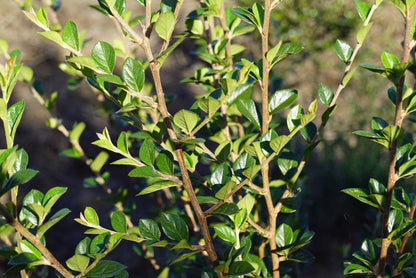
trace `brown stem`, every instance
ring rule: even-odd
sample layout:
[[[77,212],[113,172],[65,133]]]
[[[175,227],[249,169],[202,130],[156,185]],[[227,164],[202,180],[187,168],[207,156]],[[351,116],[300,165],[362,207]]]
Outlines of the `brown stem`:
[[[0,204],[0,212],[6,219],[9,224],[13,226],[18,233],[29,241],[39,250],[49,263],[49,265],[55,269],[61,274],[65,277],[70,278],[74,278],[74,276],[62,265],[60,263],[46,247],[41,243],[40,238],[34,235],[30,232],[24,227],[14,218],[12,216],[8,211],[6,207],[2,204]]]
[[[384,274],[387,260],[387,254],[391,241],[388,237],[388,227],[389,225],[388,220],[390,211],[393,192],[398,177],[395,170],[396,162],[396,156],[398,145],[398,138],[392,142],[390,149],[389,162],[389,167],[387,189],[385,202],[382,213],[382,238],[379,265],[377,273],[377,278],[382,278]],[[409,60],[410,52],[411,32],[412,22],[416,6],[414,6],[409,10],[407,10],[405,16],[406,20],[405,24],[405,33],[403,51],[403,62],[407,62]],[[402,110],[403,100],[403,92],[405,80],[405,75],[396,83],[396,100],[395,121],[395,125],[400,128],[404,117],[404,114]]]

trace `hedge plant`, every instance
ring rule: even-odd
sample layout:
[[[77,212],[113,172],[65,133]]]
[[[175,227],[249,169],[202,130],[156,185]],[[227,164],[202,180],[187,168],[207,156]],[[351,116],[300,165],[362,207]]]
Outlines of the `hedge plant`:
[[[151,0],[129,1],[145,14],[135,14],[126,8],[126,0],[100,0],[91,7],[109,18],[118,29],[120,38],[113,41],[88,41],[88,31],[79,30],[75,19],[62,23],[58,21],[60,1],[43,1],[41,7],[29,1],[16,1],[25,16],[40,28],[39,35],[66,51],[65,62],[59,67],[71,76],[70,87],[86,81],[94,91],[105,97],[108,104],[102,104],[103,111],[120,124],[107,126],[92,143],[103,150],[95,157],[88,157],[79,140],[86,127],[82,122],[67,128],[53,112],[58,93],[45,97],[41,84],[33,79],[33,70],[23,65],[19,51],[10,51],[6,40],[0,40],[0,50],[6,61],[0,68],[0,117],[2,121],[5,145],[0,154],[1,195],[9,195],[11,200],[0,204],[2,244],[0,254],[8,258],[9,268],[5,275],[19,272],[21,277],[129,277],[127,266],[106,257],[110,252],[117,255],[117,246],[124,240],[143,250],[142,255],[150,261],[161,277],[297,277],[297,263],[313,263],[314,257],[307,249],[315,233],[300,224],[296,213],[304,202],[302,190],[306,186],[303,171],[311,155],[322,139],[320,134],[336,110],[339,97],[358,68],[354,62],[373,24],[371,17],[383,1],[377,0],[371,4],[356,0],[357,16],[362,22],[353,44],[338,39],[334,46],[334,54],[345,67],[336,89],[321,83],[312,102],[304,107],[297,103],[298,91],[294,88],[272,86],[271,73],[278,74],[280,62],[302,52],[304,47],[296,43],[279,40],[270,30],[272,12],[278,13],[283,1],[277,0],[251,3],[248,8],[219,0],[203,1],[181,21],[181,11],[186,2],[166,0],[154,4]],[[379,117],[374,117],[371,122],[372,132],[356,130],[355,134],[380,144],[389,152],[389,177],[385,186],[375,178],[369,180],[369,190],[350,188],[342,191],[379,210],[381,217],[380,238],[365,239],[361,247],[345,265],[344,274],[368,277],[416,277],[412,235],[416,226],[413,217],[416,206],[414,195],[405,187],[395,185],[402,179],[415,174],[415,154],[411,134],[405,132],[405,118],[414,119],[416,103],[415,91],[406,85],[406,73],[415,71],[412,53],[416,31],[414,0],[394,0],[384,5],[394,5],[406,18],[402,60],[387,51],[382,54],[382,66],[363,64],[359,66],[387,78],[394,86],[387,92],[394,105],[395,121],[391,124]],[[25,108],[25,100],[14,102],[13,90],[17,81],[25,82],[37,100],[50,112],[49,126],[65,135],[72,146],[62,154],[84,161],[94,175],[85,179],[83,186],[101,188],[109,195],[115,208],[109,216],[91,207],[86,207],[75,220],[74,231],[83,230],[85,235],[69,258],[60,262],[46,247],[48,232],[71,212],[66,208],[55,210],[54,206],[68,189],[56,186],[45,193],[33,188],[24,196],[19,195],[21,187],[35,176],[37,171],[28,168],[28,153],[15,144],[15,135]],[[161,71],[172,54],[185,42],[193,43],[196,49],[193,53],[201,62],[193,76],[176,82],[195,83],[204,92],[175,112],[168,108],[176,92],[167,91]],[[116,159],[110,163],[129,170],[128,176],[140,184],[140,190],[132,193],[122,187],[112,188],[103,166],[109,163],[110,153]],[[172,206],[155,207],[155,216],[134,217],[130,196],[139,199],[149,195],[167,200]],[[260,61],[245,55],[244,41],[260,37]],[[155,248],[165,250],[169,255],[169,262],[159,260],[154,255]],[[177,26],[185,26],[186,30],[179,32]],[[102,224],[108,216],[110,226]]]

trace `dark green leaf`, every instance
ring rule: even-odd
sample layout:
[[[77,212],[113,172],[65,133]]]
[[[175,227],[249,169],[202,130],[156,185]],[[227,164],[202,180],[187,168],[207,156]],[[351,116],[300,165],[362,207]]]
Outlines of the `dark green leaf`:
[[[279,247],[284,247],[289,245],[293,243],[294,242],[294,238],[293,231],[291,227],[285,223],[284,223],[280,225],[276,231],[276,242]]]
[[[16,255],[9,260],[8,264],[12,265],[16,265],[27,264],[38,261],[38,260],[37,256],[32,253],[29,253],[25,252]]]
[[[188,241],[189,235],[188,228],[185,221],[180,217],[176,215],[173,214],[163,213],[161,217],[161,223],[163,231],[166,235],[168,237],[173,240],[179,241],[183,239]]]
[[[97,264],[94,268],[89,271],[85,277],[88,278],[100,278],[113,277],[122,271],[127,267],[115,261],[102,260],[97,263]]]
[[[93,238],[93,239],[91,242],[90,249],[90,253],[92,254],[96,254],[101,253],[105,250],[110,238],[110,234],[109,232],[106,232],[102,233]]]
[[[75,253],[76,254],[88,254],[90,253],[90,249],[91,239],[89,237],[85,237],[84,239],[79,242],[76,248]]]
[[[291,132],[297,127],[302,124],[300,120],[302,116],[303,114],[304,116],[304,111],[302,107],[299,105],[297,105],[290,109],[290,110],[287,117],[287,125],[290,132]]]
[[[163,151],[159,153],[156,160],[156,164],[160,172],[165,173],[169,175],[173,175],[174,173],[174,161],[173,157],[171,153],[167,151]]]
[[[235,262],[231,264],[228,274],[229,275],[243,275],[248,274],[255,270],[253,266],[248,262],[244,261],[235,261]]]
[[[215,215],[220,215],[218,214],[227,215],[233,215],[237,213],[238,213],[239,209],[237,205],[234,203],[228,203],[226,202],[221,205],[215,210],[210,214]]]
[[[237,102],[237,106],[239,111],[252,123],[259,129],[261,128],[260,117],[256,107],[255,102],[251,99],[238,99]]]
[[[297,90],[289,89],[283,89],[285,90],[280,90],[275,92],[271,97],[269,101],[269,104],[268,109],[271,114],[278,112],[286,108],[292,104],[296,99],[298,95],[298,94]]]
[[[139,230],[141,235],[145,238],[157,241],[161,240],[160,239],[161,233],[159,228],[157,224],[154,220],[148,219],[140,219],[139,224]]]
[[[1,190],[1,194],[3,194],[8,191],[14,187],[18,185],[21,185],[28,182],[29,181],[39,172],[31,169],[23,169],[13,174],[13,176],[8,180],[7,181]]]

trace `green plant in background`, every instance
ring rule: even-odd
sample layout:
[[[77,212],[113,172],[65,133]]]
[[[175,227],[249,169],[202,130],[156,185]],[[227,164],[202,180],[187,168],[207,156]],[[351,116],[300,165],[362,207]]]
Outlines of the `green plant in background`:
[[[250,8],[228,7],[221,0],[201,2],[201,7],[189,13],[185,21],[186,31],[176,34],[175,30],[183,1],[161,1],[159,9],[153,10],[151,1],[137,1],[145,8],[145,15],[134,17],[123,0],[100,0],[93,8],[110,17],[120,32],[120,37],[111,44],[106,41],[95,42],[90,53],[85,52],[85,33],[79,31],[75,22],[58,23],[55,12],[59,7],[59,1],[45,1],[45,6],[37,9],[30,1],[19,3],[27,17],[43,30],[40,34],[69,52],[62,69],[73,76],[72,85],[85,80],[95,89],[102,93],[113,106],[106,111],[125,124],[115,137],[111,126],[104,129],[93,144],[120,157],[111,163],[130,168],[129,176],[140,180],[143,185],[137,193],[137,198],[152,193],[164,192],[172,206],[156,209],[155,218],[134,219],[126,202],[129,192],[120,187],[114,193],[108,185],[108,174],[100,172],[110,155],[103,151],[94,159],[88,159],[78,141],[86,125],[77,123],[68,131],[52,113],[57,93],[44,101],[40,84],[31,81],[30,70],[26,69],[26,75],[19,73],[22,68],[17,58],[8,51],[7,43],[1,41],[1,51],[8,60],[0,78],[4,105],[0,106],[0,117],[4,124],[7,147],[0,155],[3,184],[1,192],[12,191],[12,201],[0,207],[4,220],[2,228],[7,233],[17,232],[14,242],[5,240],[2,254],[10,258],[11,271],[20,271],[21,276],[48,275],[47,266],[53,267],[60,277],[128,277],[125,265],[104,258],[123,241],[130,241],[146,250],[146,256],[153,261],[153,248],[164,248],[174,255],[169,263],[157,262],[153,266],[163,265],[160,278],[186,271],[188,275],[217,276],[291,277],[293,264],[313,261],[313,256],[305,248],[315,235],[306,227],[301,227],[294,215],[302,202],[303,181],[299,178],[311,153],[319,143],[319,136],[337,106],[337,99],[355,72],[352,65],[371,26],[372,15],[382,1],[378,0],[371,6],[361,1],[355,2],[362,23],[354,49],[346,41],[338,40],[335,47],[337,54],[346,67],[336,92],[323,83],[319,85],[317,95],[325,110],[317,120],[318,100],[312,101],[307,109],[294,104],[299,93],[294,89],[270,90],[270,74],[282,60],[303,50],[299,44],[280,41],[272,45],[269,38],[272,11],[277,10],[281,0],[250,4]],[[89,235],[79,242],[73,256],[61,264],[46,248],[45,232],[70,212],[63,208],[48,218],[51,208],[67,189],[57,186],[44,194],[34,188],[23,199],[22,208],[18,211],[17,195],[19,186],[33,178],[35,171],[27,169],[27,153],[14,147],[14,135],[23,111],[22,101],[7,108],[13,87],[19,76],[30,85],[34,96],[52,112],[48,126],[58,128],[69,140],[73,148],[63,153],[83,160],[96,176],[83,182],[88,186],[104,187],[116,207],[110,217],[111,229],[102,225],[102,217],[92,207],[87,207],[76,221],[87,228],[85,234]],[[191,105],[173,114],[168,109],[168,98],[160,71],[170,55],[184,40],[192,40],[197,46],[195,53],[205,64],[197,69],[194,75],[183,82],[200,84],[206,92]],[[390,53],[383,56],[384,68],[364,66],[398,83],[392,93],[396,101],[406,97],[399,95],[403,88],[401,77],[412,64],[400,62]],[[359,133],[390,148],[397,139],[400,127],[390,126],[377,117],[373,125],[374,133]],[[254,33],[261,38],[261,59],[252,62],[244,55],[245,46],[235,43],[239,36],[247,37]],[[402,223],[404,214],[394,210],[394,221],[383,219],[385,227],[401,227],[402,237],[415,227]],[[409,162],[401,174],[410,175],[413,168],[412,147],[407,144],[400,158]],[[306,146],[298,156],[298,147],[294,140],[303,140]],[[385,214],[390,205],[378,198]],[[373,180],[374,189],[385,190],[379,183]],[[366,241],[363,248],[373,248],[372,241]],[[409,91],[408,112],[413,113]],[[383,246],[390,240],[383,231]],[[404,13],[413,5],[401,6]],[[352,263],[347,268],[361,269]],[[357,197],[357,190],[348,190]],[[144,57],[135,56],[140,50]],[[363,194],[360,200],[369,200]]]
[[[371,123],[372,132],[364,131],[356,131],[355,134],[380,144],[388,150],[389,156],[387,187],[376,179],[369,179],[369,190],[354,188],[345,189],[344,192],[377,209],[381,215],[381,238],[372,239],[365,239],[362,244],[361,249],[353,254],[353,259],[345,264],[345,274],[353,274],[357,273],[368,274],[378,277],[415,277],[415,260],[413,242],[408,240],[414,232],[416,227],[416,223],[413,219],[416,206],[416,201],[413,193],[400,184],[404,178],[414,175],[415,171],[414,155],[412,134],[406,132],[404,118],[412,119],[415,108],[415,91],[411,88],[407,87],[405,83],[407,71],[414,72],[414,65],[411,55],[411,51],[414,46],[415,32],[415,1],[391,1],[401,11],[405,19],[405,32],[403,46],[403,56],[401,61],[394,55],[384,51],[381,57],[383,66],[377,66],[369,64],[364,64],[360,66],[388,79],[394,85],[388,91],[388,96],[394,105],[394,123],[390,124],[379,117],[373,117]],[[363,10],[369,9],[365,4],[360,4],[359,8]]]

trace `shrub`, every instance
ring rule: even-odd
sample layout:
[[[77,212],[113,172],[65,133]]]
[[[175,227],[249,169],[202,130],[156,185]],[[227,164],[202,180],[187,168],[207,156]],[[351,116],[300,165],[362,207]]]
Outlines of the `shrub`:
[[[150,1],[136,1],[144,7],[145,15],[137,16],[127,9],[125,0],[100,0],[93,8],[110,18],[120,31],[120,38],[110,43],[106,41],[95,41],[89,54],[85,49],[88,41],[72,20],[62,24],[56,19],[60,1],[45,1],[44,6],[37,9],[30,0],[20,4],[26,17],[43,30],[39,34],[67,51],[66,61],[59,67],[73,78],[69,83],[72,88],[84,81],[106,98],[110,105],[102,104],[102,111],[113,118],[115,124],[105,128],[93,143],[103,150],[93,158],[89,158],[79,142],[85,123],[76,123],[69,131],[54,114],[57,92],[45,100],[41,84],[32,80],[32,70],[22,65],[18,51],[9,51],[7,41],[0,40],[0,50],[7,60],[0,72],[1,97],[0,110],[6,146],[0,154],[1,176],[1,195],[10,194],[10,202],[0,204],[0,213],[3,217],[1,232],[4,239],[1,254],[7,257],[11,266],[6,274],[20,271],[21,277],[48,276],[48,269],[53,268],[59,277],[128,277],[127,266],[106,257],[123,241],[131,242],[158,269],[162,265],[159,277],[194,276],[213,277],[217,276],[296,277],[296,264],[313,262],[313,256],[306,248],[315,234],[300,222],[297,213],[303,203],[304,181],[301,176],[308,159],[320,142],[320,135],[337,107],[338,98],[356,71],[354,61],[372,25],[372,16],[383,1],[377,0],[371,5],[357,0],[356,7],[361,23],[354,47],[342,40],[336,40],[335,51],[345,68],[336,91],[321,82],[317,90],[317,98],[305,108],[296,103],[298,90],[273,84],[271,77],[281,61],[301,52],[304,47],[294,42],[279,41],[272,43],[270,30],[272,12],[279,9],[280,0],[251,4],[249,8],[228,6],[222,1],[204,1],[181,22],[179,16],[184,1],[162,1],[156,10]],[[383,119],[374,117],[371,124],[373,132],[357,131],[358,135],[379,143],[388,149],[390,158],[387,188],[375,179],[371,179],[369,191],[359,188],[350,188],[342,191],[378,209],[381,215],[381,239],[366,239],[350,261],[345,262],[345,274],[361,274],[380,277],[391,276],[414,277],[414,254],[405,251],[416,225],[413,219],[415,207],[414,197],[395,183],[415,173],[413,143],[410,134],[401,131],[403,119],[413,117],[415,91],[405,86],[405,73],[415,69],[410,56],[414,43],[414,0],[392,1],[407,19],[402,63],[394,54],[384,52],[382,56],[383,67],[367,64],[360,66],[388,78],[395,85],[388,92],[395,106],[395,123],[390,125]],[[38,172],[28,168],[28,154],[15,144],[16,131],[25,108],[24,100],[12,104],[12,93],[17,80],[27,82],[36,98],[52,113],[47,126],[57,129],[67,137],[73,148],[63,151],[64,155],[82,160],[96,176],[83,181],[85,186],[102,188],[109,196],[114,209],[109,218],[109,225],[104,225],[106,216],[88,205],[75,221],[86,228],[86,237],[79,242],[72,256],[61,262],[46,248],[46,232],[71,212],[66,207],[56,211],[52,208],[67,191],[65,187],[55,187],[44,193],[33,188],[18,202],[19,187],[31,180]],[[185,40],[196,44],[194,54],[203,62],[191,77],[180,82],[197,84],[203,93],[191,104],[179,103],[179,111],[169,110],[173,95],[166,92],[161,70],[172,54]],[[118,158],[110,164],[129,169],[128,176],[138,180],[142,184],[137,192],[109,186],[109,174],[102,169],[111,156]],[[154,209],[154,215],[135,218],[131,197],[141,198],[148,193],[167,200],[170,205]],[[259,61],[245,55],[245,46],[238,43],[256,37],[261,41]],[[152,252],[156,247],[170,252],[169,263],[157,260]],[[174,27],[183,22],[187,30],[177,33]]]

